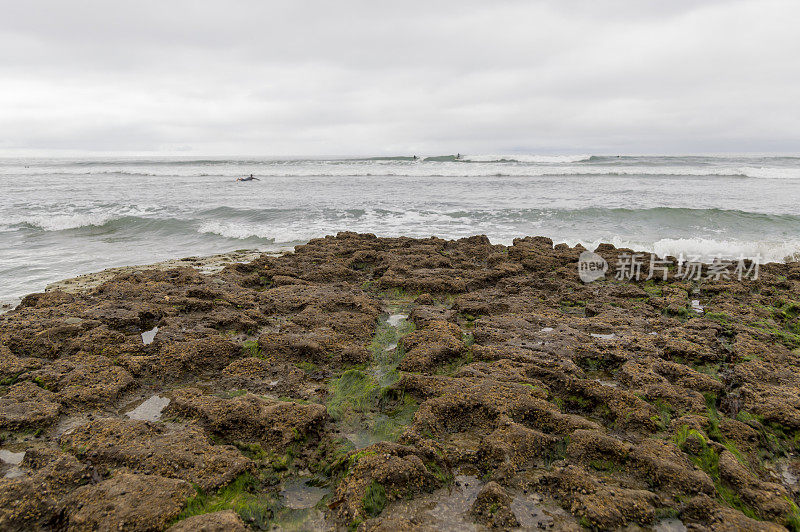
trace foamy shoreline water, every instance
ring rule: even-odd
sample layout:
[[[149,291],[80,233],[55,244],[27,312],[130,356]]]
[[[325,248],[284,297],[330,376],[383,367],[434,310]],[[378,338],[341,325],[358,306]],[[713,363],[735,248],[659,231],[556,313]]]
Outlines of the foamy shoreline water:
[[[571,245],[579,243],[590,249],[602,242],[663,255],[742,255],[775,262],[799,257],[800,249],[800,213],[796,206],[800,193],[800,157],[678,157],[571,155],[472,155],[454,156],[335,159],[176,158],[0,159],[0,181],[6,193],[0,198],[0,301],[20,297],[58,280],[111,267],[158,262],[184,255],[204,256],[245,248],[273,251],[288,250],[311,239],[343,231],[367,232],[383,236],[438,237],[452,239],[485,233],[493,243],[509,244],[517,236],[540,235]],[[259,175],[259,182],[235,183],[236,176]]]
[[[230,264],[250,262],[265,253],[258,250],[238,250],[232,252],[200,257],[196,256],[172,259],[150,264],[121,266],[83,274],[77,276],[56,281],[47,285],[42,291],[46,292],[57,290],[69,293],[85,293],[118,275],[140,271],[165,270],[181,267],[191,267],[203,274],[210,274],[218,272]],[[5,300],[0,300],[0,314],[9,311],[17,305],[22,298],[16,298]]]

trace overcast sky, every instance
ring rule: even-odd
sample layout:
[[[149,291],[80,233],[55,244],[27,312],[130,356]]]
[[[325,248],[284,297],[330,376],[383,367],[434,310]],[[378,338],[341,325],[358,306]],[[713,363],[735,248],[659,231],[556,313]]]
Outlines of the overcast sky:
[[[800,2],[795,0],[699,1],[680,0],[542,1],[237,1],[70,1],[0,0],[0,154],[110,152],[223,155],[400,154],[529,152],[534,153],[614,153],[800,152]]]

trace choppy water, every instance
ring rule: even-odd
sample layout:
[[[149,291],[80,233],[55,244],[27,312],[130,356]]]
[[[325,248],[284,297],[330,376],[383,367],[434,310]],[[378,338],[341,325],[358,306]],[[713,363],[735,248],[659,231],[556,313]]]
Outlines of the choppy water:
[[[458,161],[454,157],[306,160],[141,158],[103,159],[0,159],[0,301],[42,289],[52,281],[113,266],[151,262],[182,256],[213,254],[243,248],[288,249],[311,238],[348,230],[391,236],[438,236],[452,238],[485,233],[496,243],[510,243],[515,236],[542,235],[572,244],[580,242],[589,247],[603,241],[664,254],[692,253],[761,256],[768,260],[781,260],[800,253],[800,157],[464,156]],[[235,177],[253,174],[261,180],[237,184]]]

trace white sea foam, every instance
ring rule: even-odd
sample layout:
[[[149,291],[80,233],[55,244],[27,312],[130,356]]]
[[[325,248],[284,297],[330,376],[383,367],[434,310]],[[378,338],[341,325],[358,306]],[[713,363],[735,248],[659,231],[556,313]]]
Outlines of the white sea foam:
[[[731,259],[745,258],[757,260],[761,263],[795,261],[800,260],[800,240],[793,240],[781,242],[749,241],[721,240],[702,238],[661,239],[656,241],[636,240],[615,237],[608,239],[603,239],[589,242],[576,240],[568,241],[571,246],[580,243],[588,249],[594,249],[601,243],[609,243],[618,248],[629,248],[637,251],[651,252],[661,257],[672,256],[677,257],[682,254],[687,260],[699,260],[703,262],[709,262],[715,257]]]
[[[462,155],[461,160],[476,162],[490,162],[505,161],[525,163],[571,163],[589,161],[592,155],[537,155],[515,154],[490,154],[488,155]]]
[[[767,179],[800,179],[800,168],[770,167],[744,167],[739,169],[742,174],[743,175],[754,178]]]
[[[250,238],[264,239],[276,244],[284,244],[301,242],[342,231],[350,231],[379,234],[383,236],[405,236],[426,237],[434,235],[455,238],[476,234],[475,220],[468,216],[455,216],[444,212],[422,211],[393,211],[370,209],[357,217],[340,211],[323,216],[310,216],[306,219],[289,222],[262,223],[217,221],[209,221],[199,224],[197,231],[201,233],[215,234],[228,238],[244,240]]]
[[[315,228],[313,223],[307,224],[300,223],[280,226],[269,224],[226,222],[210,221],[201,224],[198,228],[198,232],[217,235],[227,238],[243,240],[250,238],[266,239],[276,244],[286,244],[294,242],[301,242],[324,236],[329,233]],[[309,226],[303,230],[303,225]]]
[[[780,166],[682,165],[651,165],[577,164],[589,160],[588,156],[530,156],[477,155],[462,157],[461,161],[306,161],[301,164],[237,165],[162,167],[102,167],[89,169],[83,168],[0,168],[0,176],[23,176],[37,180],[57,180],[68,176],[75,179],[93,181],[99,178],[138,180],[149,183],[156,179],[193,178],[206,182],[226,180],[252,174],[258,178],[355,177],[386,178],[443,177],[473,177],[477,178],[512,177],[609,176],[674,176],[678,177],[709,176],[769,179],[800,179],[800,169]],[[247,186],[259,186],[259,183],[251,183]],[[463,164],[466,160],[473,164]]]
[[[72,213],[68,214],[43,214],[8,218],[0,221],[0,224],[7,226],[26,224],[47,231],[60,231],[92,226],[101,226],[116,218],[117,215],[110,213]]]
[[[703,238],[689,238],[685,239],[663,239],[653,243],[653,251],[660,256],[677,256],[682,253],[686,256],[737,258],[741,256],[746,258],[757,259],[763,262],[781,262],[800,259],[800,240],[795,240],[779,242],[718,240]]]

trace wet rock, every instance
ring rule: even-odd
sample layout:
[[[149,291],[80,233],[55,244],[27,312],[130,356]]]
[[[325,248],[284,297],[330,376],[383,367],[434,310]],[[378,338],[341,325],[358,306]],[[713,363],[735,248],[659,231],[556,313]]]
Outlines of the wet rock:
[[[423,293],[413,301],[418,305],[433,305],[435,302],[434,298],[428,293]]]
[[[470,514],[476,521],[492,528],[508,529],[521,526],[510,507],[513,500],[497,482],[489,482],[480,491],[477,498],[470,508]]]
[[[593,460],[606,460],[614,462],[618,464],[624,464],[633,447],[630,443],[622,441],[611,436],[598,431],[580,429],[573,432],[570,436],[569,444],[566,450],[567,455],[572,459],[586,463],[588,463]]]
[[[464,348],[461,330],[456,324],[436,320],[427,324],[425,328],[408,334],[402,341],[407,354],[400,364],[400,369],[407,371],[422,371],[429,370],[438,365],[458,356]]]
[[[250,471],[266,485],[248,487],[261,497],[299,472],[332,482],[331,526],[370,529],[421,529],[428,525],[425,507],[459,467],[520,491],[512,505],[522,526],[536,526],[521,500],[534,491],[553,503],[550,522],[556,529],[653,527],[662,509],[676,508],[689,529],[759,529],[790,524],[786,498],[797,495],[776,483],[793,486],[794,462],[781,454],[796,447],[795,434],[800,428],[800,337],[797,333],[800,285],[797,264],[763,264],[759,280],[685,283],[671,270],[666,280],[606,281],[583,284],[576,263],[583,249],[537,237],[516,239],[512,246],[493,245],[482,235],[460,240],[393,238],[343,233],[312,241],[283,256],[262,255],[204,276],[184,262],[172,270],[108,272],[85,290],[29,295],[18,308],[0,315],[0,419],[4,450],[26,451],[17,478],[0,480],[0,529],[65,528],[67,496],[81,486],[95,487],[123,475],[148,475],[193,483],[210,491]],[[155,424],[124,419],[132,401],[151,395],[174,398],[169,415]],[[414,323],[415,332],[383,343],[385,309]],[[247,460],[235,449],[209,440],[280,452],[291,464]],[[455,517],[435,517],[436,528],[464,525],[477,483]],[[339,390],[331,387],[346,370],[356,370],[367,386]],[[347,422],[328,419],[324,406],[334,398],[347,406]],[[354,452],[343,436],[368,431],[361,445],[395,437]],[[611,264],[630,251],[603,244],[596,250]],[[753,521],[723,502],[723,495],[764,521]],[[152,343],[144,344],[140,333],[159,327]],[[696,299],[704,314],[691,310]]]
[[[48,448],[33,448],[26,451],[22,465],[33,472],[33,478],[37,481],[48,485],[50,491],[57,494],[69,493],[75,487],[87,482],[92,476],[92,467],[81,462],[72,455],[59,450]]]
[[[55,391],[60,401],[71,404],[81,404],[100,405],[109,403],[116,400],[122,392],[135,384],[133,376],[124,368],[115,365],[105,356],[76,354],[78,355],[61,358],[48,367],[31,372],[25,376],[42,384],[49,389]]]
[[[607,486],[601,483],[584,469],[572,465],[556,470],[547,477],[548,486],[561,498],[562,505],[572,513],[580,516],[593,526],[603,529],[611,529],[623,526],[629,523],[637,523],[641,525],[649,525],[654,519],[657,496],[649,491]]]
[[[183,343],[176,343],[165,347],[157,357],[158,365],[148,371],[160,375],[171,371],[198,374],[209,371],[219,371],[229,364],[232,360],[240,356],[242,351],[240,346],[219,336],[210,336],[205,338],[193,340]]]
[[[785,530],[783,526],[773,523],[756,520],[746,516],[741,512],[732,508],[724,506],[707,495],[698,495],[687,502],[684,507],[681,516],[685,522],[715,531],[724,532],[742,531],[749,532],[763,531],[768,532],[777,532]]]
[[[556,406],[542,398],[543,390],[519,384],[487,380],[454,379],[408,374],[403,376],[398,386],[407,392],[425,399],[415,417],[414,428],[419,431],[443,434],[477,430],[484,433],[513,421],[533,429],[548,433],[567,434],[579,428],[597,428],[596,424],[588,420],[560,412]]]
[[[501,426],[481,441],[475,460],[475,465],[482,470],[494,474],[495,478],[504,474],[511,475],[522,467],[537,463],[537,461],[557,454],[557,447],[563,440],[555,436],[531,429],[514,422]]]
[[[0,529],[25,531],[36,529],[45,529],[57,526],[61,519],[58,503],[77,487],[88,482],[91,477],[88,468],[79,462],[71,455],[53,450],[44,449],[26,451],[22,466],[31,470],[31,475],[12,479],[0,478]]]
[[[41,367],[45,361],[31,357],[19,357],[15,355],[5,346],[0,343],[0,382],[12,383],[17,380],[17,377],[23,373]]]
[[[446,471],[447,467],[435,453],[418,455],[415,447],[382,442],[350,454],[348,464],[352,462],[346,475],[336,488],[331,506],[335,509],[337,517],[346,522],[379,515],[386,503],[395,499],[412,496],[422,492],[429,492],[443,484],[429,468],[439,473]]]
[[[233,448],[229,446],[211,444],[207,435],[201,428],[190,426],[177,431],[172,431],[161,425],[135,420],[101,419],[79,427],[61,437],[60,442],[65,448],[93,464],[111,467],[126,467],[138,473],[159,475],[186,480],[195,484],[206,490],[226,484],[250,467],[250,461]]]
[[[199,389],[188,388],[174,392],[168,412],[185,417],[196,419],[209,431],[219,435],[230,441],[256,441],[265,444],[268,449],[280,451],[293,442],[298,441],[318,433],[328,416],[324,406],[316,404],[300,404],[292,402],[271,400],[248,394],[228,399],[203,394]]]
[[[56,394],[27,381],[24,381],[11,386],[7,394],[0,398],[0,428],[8,430],[29,429],[43,428],[53,423],[57,418],[61,410],[61,405]]]
[[[179,522],[167,529],[168,532],[246,532],[248,529],[237,513],[232,510],[224,510],[190,517]]]
[[[152,475],[141,475],[125,473],[118,473],[111,478],[94,485],[83,486],[74,491],[64,502],[65,523],[68,530],[119,530],[144,531],[162,529],[181,512],[187,499],[196,492],[189,482]]]
[[[57,520],[56,498],[36,484],[31,478],[18,478],[14,479],[0,478],[0,529],[12,531],[25,531],[52,526]]]
[[[752,475],[743,464],[742,465],[730,451],[724,450],[719,457],[719,465],[720,477],[737,491],[745,503],[757,509],[758,513],[766,519],[779,519],[791,513],[792,509],[788,491],[779,484],[761,481]]]
[[[366,521],[359,526],[358,530],[367,532],[434,532],[439,529],[420,522],[416,522],[400,516],[395,516],[391,517],[370,519]]]
[[[711,478],[704,472],[694,467],[687,456],[683,453],[671,442],[650,439],[641,441],[630,450],[629,461],[653,484],[689,493],[702,493],[713,494],[715,490]]]

